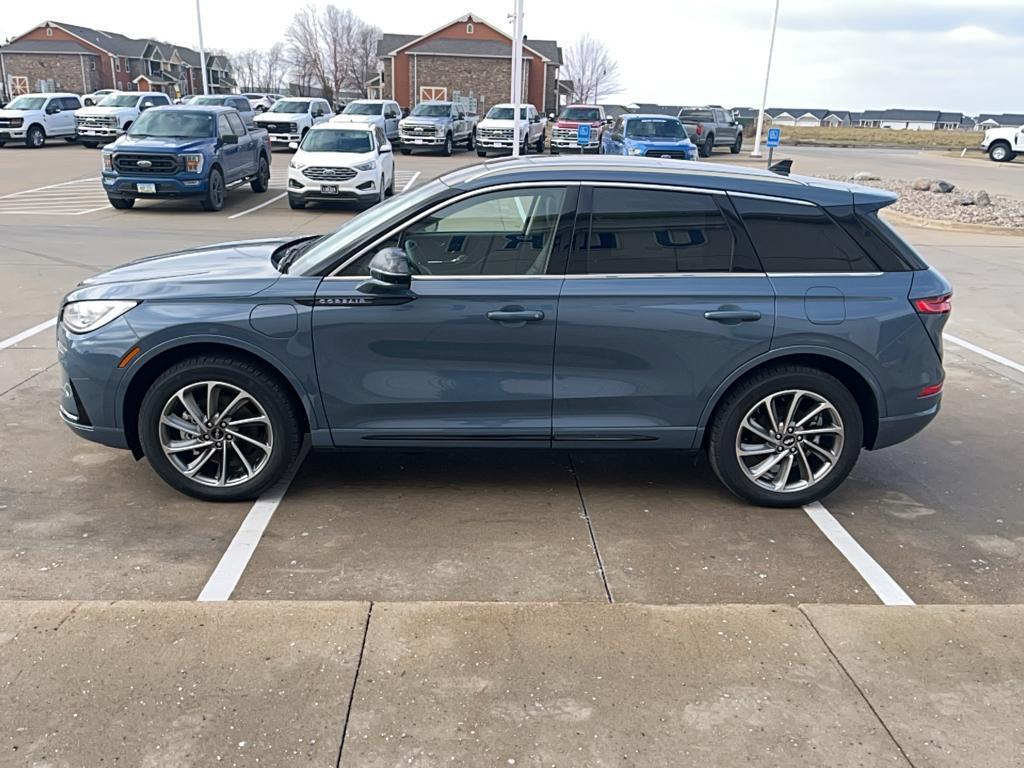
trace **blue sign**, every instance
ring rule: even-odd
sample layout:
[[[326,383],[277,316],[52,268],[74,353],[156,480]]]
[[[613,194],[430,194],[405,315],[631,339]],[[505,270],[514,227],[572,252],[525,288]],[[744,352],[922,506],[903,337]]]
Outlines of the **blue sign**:
[[[581,124],[578,128],[578,144],[583,145],[589,145],[591,138],[591,124]]]
[[[781,133],[781,128],[773,127],[768,130],[767,140],[766,145],[770,148],[776,147],[780,145]]]

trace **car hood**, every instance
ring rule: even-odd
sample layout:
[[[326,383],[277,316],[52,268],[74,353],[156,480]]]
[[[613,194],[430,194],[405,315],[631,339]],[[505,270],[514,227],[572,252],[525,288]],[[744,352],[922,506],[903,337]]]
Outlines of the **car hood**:
[[[644,139],[627,137],[626,142],[628,145],[648,148],[695,148],[695,145],[688,139],[656,139],[658,138]]]
[[[600,126],[604,124],[604,121],[598,119],[590,121],[586,120],[569,120],[561,119],[557,121],[557,127],[562,128],[577,128],[581,125],[590,125],[594,127]]]
[[[281,276],[270,258],[276,249],[294,238],[278,238],[218,244],[146,258],[125,264],[86,279],[66,296],[69,301],[104,298],[145,300],[160,299],[246,297],[259,293],[275,283]]]
[[[432,126],[443,125],[451,121],[451,117],[442,117],[416,116],[406,118],[401,121],[401,126],[409,128],[414,128],[417,126]]]
[[[384,118],[380,115],[367,115],[341,114],[333,117],[330,122],[337,123],[354,123],[367,124],[383,122]]]
[[[485,119],[478,124],[478,128],[491,129],[513,129],[516,121],[509,119]],[[529,120],[524,118],[519,121],[520,127],[529,125]]]
[[[296,122],[301,121],[308,113],[287,113],[267,111],[259,114],[253,119],[257,122],[264,123],[275,123]]]
[[[138,110],[132,107],[109,107],[91,106],[75,110],[75,116],[101,116],[122,115],[135,114]]]
[[[322,166],[334,168],[349,167],[377,159],[376,152],[358,153],[328,152],[305,151],[300,149],[293,157],[293,162],[303,164],[307,166]]]
[[[40,112],[43,110],[20,110],[0,109],[0,118],[6,119],[15,118],[23,118],[28,115]]]
[[[214,139],[209,137],[196,139],[149,137],[134,137],[127,134],[119,138],[107,148],[123,151],[158,152],[199,150],[205,145],[212,143]]]

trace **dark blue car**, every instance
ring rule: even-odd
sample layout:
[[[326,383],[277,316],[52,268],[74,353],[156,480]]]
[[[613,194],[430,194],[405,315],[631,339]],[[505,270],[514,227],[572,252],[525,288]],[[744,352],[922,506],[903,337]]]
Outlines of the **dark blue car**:
[[[374,207],[325,236],[221,244],[138,261],[88,279],[64,298],[58,351],[65,378],[60,413],[80,436],[144,456],[173,487],[203,499],[250,499],[277,481],[295,460],[306,436],[316,448],[449,447],[610,448],[706,450],[719,477],[735,494],[760,505],[797,506],[827,494],[847,476],[862,448],[879,449],[915,435],[938,414],[943,380],[941,334],[950,310],[950,286],[876,215],[895,198],[883,191],[821,180],[661,160],[566,157],[500,161],[464,169]]]
[[[617,118],[610,129],[604,132],[599,150],[600,154],[695,160],[698,155],[698,148],[690,139],[682,122],[676,117],[654,114],[626,114]]]

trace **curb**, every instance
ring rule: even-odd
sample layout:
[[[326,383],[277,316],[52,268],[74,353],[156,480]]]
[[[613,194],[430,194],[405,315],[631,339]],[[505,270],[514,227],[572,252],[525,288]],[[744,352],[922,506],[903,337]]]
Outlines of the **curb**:
[[[932,219],[896,212],[882,210],[882,216],[890,223],[929,229],[948,231],[956,231],[968,233],[989,234],[1016,237],[1024,237],[1024,229],[1015,229],[984,224],[963,223]]]

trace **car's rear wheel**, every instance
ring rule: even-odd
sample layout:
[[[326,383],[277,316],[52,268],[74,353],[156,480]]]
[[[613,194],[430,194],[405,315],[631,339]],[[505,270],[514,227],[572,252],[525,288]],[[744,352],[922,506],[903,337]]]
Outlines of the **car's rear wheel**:
[[[264,193],[268,191],[270,178],[270,167],[266,158],[261,155],[259,163],[259,168],[256,176],[250,184],[252,191],[256,193]]]
[[[39,148],[43,146],[45,142],[45,132],[40,126],[34,125],[29,128],[25,137],[25,143],[28,148]]]
[[[227,501],[254,499],[283,476],[300,452],[302,433],[300,419],[279,379],[251,363],[229,357],[205,356],[184,360],[161,374],[144,396],[139,413],[139,434],[143,450],[157,474],[176,490],[204,500]]]
[[[847,476],[856,462],[863,440],[863,423],[859,406],[850,391],[837,379],[824,371],[802,366],[778,366],[763,371],[740,382],[717,408],[708,443],[708,453],[714,471],[730,491],[747,501],[768,507],[796,507],[821,498],[835,489]]]
[[[700,146],[699,149],[699,153],[701,157],[708,157],[713,153],[714,143],[714,139],[713,135],[709,134],[708,135]]]
[[[225,193],[225,189],[223,176],[221,172],[218,168],[213,168],[210,174],[206,193],[201,197],[200,202],[203,209],[207,211],[219,211],[224,207]]]
[[[135,198],[125,198],[108,196],[108,201],[113,208],[120,210],[127,210],[133,208],[135,202]]]
[[[741,151],[743,138],[740,132],[733,143],[730,147],[730,152],[733,154],[739,154]]]
[[[467,143],[466,145],[467,151],[472,151],[475,147],[475,132],[471,131],[467,139]]]

